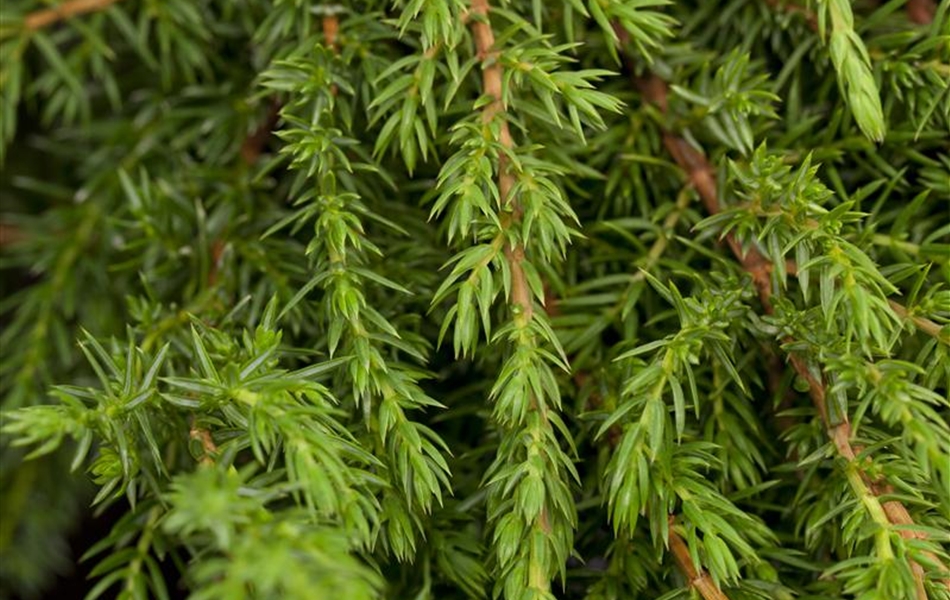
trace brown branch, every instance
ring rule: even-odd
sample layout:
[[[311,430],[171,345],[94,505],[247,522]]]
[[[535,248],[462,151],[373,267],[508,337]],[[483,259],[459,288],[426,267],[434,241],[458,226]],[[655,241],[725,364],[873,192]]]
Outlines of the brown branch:
[[[906,320],[909,319],[917,329],[946,344],[950,344],[950,340],[947,335],[943,334],[943,327],[937,323],[927,318],[916,315],[912,315],[908,309],[895,301],[889,299],[888,303],[892,310],[901,318]]]
[[[489,19],[490,6],[488,0],[471,0],[470,9],[465,18],[469,21],[478,57],[482,64],[482,93],[492,100],[482,108],[482,123],[488,129],[498,120],[498,141],[506,151],[513,148],[514,144],[506,116],[506,108],[503,97],[503,72],[498,51],[495,47],[495,38]],[[510,302],[515,310],[514,320],[521,325],[530,323],[534,309],[530,291],[523,266],[525,258],[523,244],[516,245],[509,241],[504,249],[511,276]],[[502,227],[509,228],[521,220],[521,207],[512,193],[516,177],[511,173],[509,162],[504,152],[499,152],[497,160],[498,189],[502,208],[510,208],[510,213],[502,214]],[[547,592],[550,588],[550,582],[546,573],[536,572],[532,566],[528,575],[532,587]],[[546,536],[552,532],[547,506],[543,506],[534,524]],[[539,406],[535,398],[531,398],[531,407],[540,413],[541,420],[545,427],[550,427],[543,406]]]
[[[210,465],[215,463],[213,457],[217,455],[218,451],[218,447],[215,443],[211,434],[207,429],[199,428],[193,418],[189,434],[190,438],[194,440],[198,440],[201,444],[203,455],[199,461],[203,464]]]
[[[825,425],[828,435],[840,456],[856,466],[861,478],[876,497],[885,494],[891,489],[881,481],[872,481],[856,457],[862,449],[853,447],[851,443],[852,430],[846,415],[841,423],[833,423],[828,412],[825,385],[820,375],[816,376],[802,357],[790,351],[788,358],[796,373],[807,382],[810,396]],[[721,210],[716,190],[715,172],[703,154],[683,138],[664,130],[663,143],[679,166],[684,170],[700,196],[708,212],[713,215]],[[772,263],[753,245],[744,251],[735,235],[727,234],[725,240],[744,268],[752,277],[764,310],[769,314],[773,311],[771,302],[772,290],[771,277]],[[644,97],[665,112],[667,84],[653,74],[647,78],[634,80]],[[891,524],[901,526],[913,525],[913,520],[903,504],[897,501],[887,501],[882,504],[888,520]],[[923,584],[924,573],[920,565],[912,562],[919,600],[927,600]],[[899,534],[906,539],[921,538],[919,533],[902,529]],[[936,556],[927,556],[936,563],[940,563]],[[786,343],[794,340],[786,338]]]
[[[105,9],[120,0],[69,0],[58,6],[29,13],[24,20],[24,26],[31,31],[35,31],[72,17]]]
[[[207,287],[211,288],[216,285],[226,245],[222,239],[218,238],[212,242],[210,250],[210,264],[207,279]]]
[[[913,314],[906,306],[894,300],[889,298],[888,305],[895,313],[900,318],[910,322],[915,328],[945,344],[950,345],[950,335],[944,334],[942,326],[928,318],[918,315]],[[791,259],[786,262],[786,274],[793,276],[797,275],[797,264]]]
[[[334,12],[323,16],[321,22],[326,47],[336,54],[338,53],[337,40],[340,26],[338,17]],[[336,84],[331,84],[330,90],[331,95],[335,97],[338,93],[338,88]]]
[[[905,8],[909,19],[916,24],[927,25],[932,23],[936,14],[936,4],[931,0],[908,0]]]
[[[11,224],[0,222],[0,248],[14,245],[26,239],[26,237],[19,228]]]
[[[512,149],[514,145],[507,119],[503,118],[506,110],[502,92],[503,70],[498,58],[498,51],[494,48],[495,42],[494,34],[488,19],[489,7],[488,0],[472,0],[468,16],[471,22],[471,27],[478,55],[483,65],[482,78],[483,94],[493,100],[482,109],[482,123],[489,127],[496,119],[500,120],[498,141],[506,149]],[[504,249],[511,273],[512,284],[510,302],[520,310],[519,318],[529,322],[533,314],[533,304],[522,265],[524,261],[524,252],[523,245],[516,246],[510,242]],[[521,207],[511,193],[516,178],[510,171],[507,157],[501,152],[498,157],[498,189],[503,207],[510,206],[512,210],[509,218],[503,221],[503,225],[508,226],[519,221],[521,217]]]
[[[252,165],[257,161],[262,151],[279,119],[280,103],[275,99],[272,101],[265,120],[249,135],[245,139],[242,144],[240,151],[241,156],[245,164]]]
[[[489,127],[495,119],[500,117],[498,142],[506,149],[512,149],[514,145],[508,122],[504,117],[505,109],[502,87],[503,75],[502,67],[498,59],[498,51],[494,48],[495,42],[493,31],[488,19],[489,7],[488,0],[472,0],[469,15],[473,35],[478,55],[483,64],[482,79],[484,95],[488,96],[493,100],[482,110],[482,123]],[[532,318],[534,308],[523,267],[524,257],[523,245],[516,246],[512,243],[507,243],[504,250],[511,274],[511,284],[510,301],[520,312],[518,318],[526,322]],[[507,157],[501,152],[498,157],[498,188],[502,206],[510,206],[512,210],[509,217],[503,220],[503,225],[508,226],[519,221],[521,217],[521,207],[511,193],[515,179],[509,168]]]
[[[697,569],[693,562],[687,545],[674,529],[675,515],[669,515],[669,545],[678,566],[687,579],[689,587],[698,591],[704,600],[730,600],[726,594],[719,588],[705,570],[701,567]],[[608,431],[608,443],[612,451],[620,444],[621,433],[619,426],[615,425]],[[582,372],[575,376],[575,381],[579,387],[584,385],[588,376]],[[599,403],[600,398],[592,398],[592,403]]]
[[[336,52],[337,50],[337,38],[339,30],[339,20],[336,14],[327,14],[322,17],[321,23],[326,47]]]
[[[697,570],[693,562],[687,545],[674,529],[674,515],[669,516],[669,540],[670,548],[678,565],[689,581],[689,586],[699,592],[705,600],[730,600],[719,588],[708,574],[702,569]]]

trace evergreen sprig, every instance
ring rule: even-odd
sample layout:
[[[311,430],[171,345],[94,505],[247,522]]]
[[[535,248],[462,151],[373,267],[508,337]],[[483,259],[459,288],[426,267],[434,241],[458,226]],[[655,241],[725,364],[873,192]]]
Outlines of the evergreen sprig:
[[[0,263],[6,292],[0,306],[2,441],[0,448],[0,598],[53,596],[70,570],[87,579],[86,598],[376,598],[950,600],[950,257],[948,132],[950,128],[950,3],[917,0],[874,3],[843,0],[497,0],[224,1],[10,0],[0,8]]]

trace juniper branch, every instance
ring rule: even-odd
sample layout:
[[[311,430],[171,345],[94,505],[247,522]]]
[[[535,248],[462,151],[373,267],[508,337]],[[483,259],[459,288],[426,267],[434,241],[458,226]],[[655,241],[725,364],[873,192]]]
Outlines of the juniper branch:
[[[718,587],[712,578],[701,565],[694,564],[691,554],[687,545],[675,529],[676,514],[670,514],[668,518],[669,528],[669,548],[678,567],[685,577],[689,587],[696,590],[704,600],[730,600],[728,596]],[[614,425],[608,432],[606,439],[611,452],[615,452],[622,436],[620,426]],[[579,372],[574,376],[580,388],[584,381],[588,377],[586,373]]]
[[[896,301],[889,299],[888,303],[891,308],[897,315],[903,319],[908,320],[919,330],[945,344],[950,345],[950,335],[943,333],[943,328],[937,323],[925,317],[914,314],[904,306]]]
[[[669,519],[669,538],[670,548],[676,560],[677,564],[687,577],[689,586],[699,592],[704,600],[729,600],[728,596],[722,592],[712,579],[700,566],[699,570],[694,563],[688,547],[681,537],[674,529],[675,518],[672,514]]]
[[[498,58],[493,30],[488,19],[490,8],[488,0],[472,0],[470,5],[471,27],[478,55],[483,64],[482,79],[482,93],[492,99],[483,109],[482,122],[489,127],[497,118],[499,122],[498,142],[507,150],[513,149],[514,144],[505,114],[505,107],[502,95],[503,70]],[[510,302],[517,310],[516,321],[526,325],[532,320],[534,307],[522,264],[524,260],[524,248],[509,241],[504,250],[511,274]],[[510,204],[513,209],[505,225],[510,226],[520,220],[520,206],[511,193],[515,183],[514,175],[509,171],[508,158],[500,152],[496,166],[499,193],[503,207]],[[549,575],[541,566],[532,564],[529,568],[529,586],[542,593],[548,593],[550,586]],[[542,506],[534,526],[546,536],[552,533],[546,506]],[[530,406],[540,414],[542,427],[549,429],[544,407],[538,405],[536,399],[532,399]]]
[[[859,497],[869,505],[882,504],[882,510],[889,524],[900,526],[899,534],[906,539],[920,538],[923,534],[902,527],[915,525],[913,519],[900,501],[894,500],[879,503],[877,498],[889,492],[886,483],[874,482],[865,471],[858,457],[862,450],[851,445],[852,430],[846,414],[839,424],[831,421],[826,400],[826,386],[822,379],[814,375],[805,360],[793,352],[788,352],[788,358],[796,372],[808,384],[809,394],[825,425],[827,433],[838,453],[859,478],[848,478]],[[695,148],[685,139],[668,131],[662,133],[664,146],[689,178],[710,214],[715,214],[721,211],[716,186],[714,169],[702,153]],[[764,310],[772,314],[771,261],[754,246],[744,250],[734,234],[728,233],[725,238],[728,245],[743,267],[751,276]],[[666,112],[667,84],[655,75],[635,81],[645,99]],[[923,585],[924,571],[920,565],[911,561],[919,600],[927,600]],[[936,564],[942,564],[936,556],[930,555],[930,559]],[[793,342],[792,338],[786,338],[785,343]]]
[[[55,7],[36,11],[27,15],[24,20],[24,25],[28,30],[35,31],[73,17],[106,9],[120,0],[69,0]]]
[[[192,440],[196,440],[200,443],[203,453],[200,460],[201,463],[209,465],[214,463],[214,458],[218,452],[218,447],[214,441],[212,434],[208,429],[198,426],[194,418],[189,432],[189,436]]]
[[[939,26],[947,9],[932,0],[725,0],[720,3],[659,0],[574,0],[564,3],[457,0],[372,1],[348,18],[347,3],[75,0],[20,0],[0,46],[0,159],[7,157],[0,193],[11,200],[0,218],[0,271],[16,288],[0,305],[6,359],[0,369],[5,428],[0,491],[13,510],[0,528],[0,596],[20,595],[40,573],[51,580],[70,515],[46,503],[50,492],[81,502],[55,465],[93,473],[100,503],[123,493],[138,504],[104,540],[91,596],[111,592],[166,597],[165,580],[180,580],[198,596],[306,598],[330,586],[345,598],[455,596],[545,599],[689,596],[704,600],[757,596],[941,598],[948,501],[946,459],[947,292],[940,287],[947,233],[939,200],[949,193],[942,137],[950,111]],[[613,80],[622,41],[677,87],[644,77],[642,96]],[[857,137],[869,68],[882,97],[887,139],[878,146]],[[648,99],[670,114],[651,109],[618,116],[627,99]],[[81,348],[95,355],[86,366],[70,342],[80,325],[90,331]],[[753,389],[769,385],[777,409],[761,414]],[[50,462],[19,465],[21,444]],[[767,436],[779,430],[788,454],[771,452]],[[822,170],[796,157],[810,147]],[[720,170],[719,156],[744,156]]]
[[[493,100],[482,110],[482,122],[490,126],[497,118],[499,122],[499,131],[498,142],[508,151],[514,147],[509,125],[504,115],[506,109],[502,95],[503,70],[498,58],[493,30],[488,20],[490,8],[488,0],[472,0],[470,14],[474,16],[471,22],[471,26],[479,58],[483,63],[482,82],[482,93]],[[511,269],[512,287],[510,297],[511,303],[519,309],[522,318],[525,322],[530,321],[533,313],[533,307],[527,282],[522,266],[524,259],[524,248],[509,242],[505,247],[505,254]],[[512,210],[508,223],[502,223],[509,226],[520,221],[521,209],[517,199],[512,196],[511,191],[515,183],[514,175],[509,171],[508,158],[500,153],[497,160],[498,188],[502,206],[511,206]]]

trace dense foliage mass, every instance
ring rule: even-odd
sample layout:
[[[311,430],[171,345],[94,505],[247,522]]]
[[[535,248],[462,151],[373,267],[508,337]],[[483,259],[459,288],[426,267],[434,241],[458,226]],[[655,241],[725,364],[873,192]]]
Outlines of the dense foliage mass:
[[[0,595],[34,598],[74,568],[89,575],[88,598],[581,599],[950,599],[950,261],[950,2],[925,0],[340,0],[6,0],[0,10],[3,326]],[[69,539],[90,510],[108,527],[97,543],[71,552]]]

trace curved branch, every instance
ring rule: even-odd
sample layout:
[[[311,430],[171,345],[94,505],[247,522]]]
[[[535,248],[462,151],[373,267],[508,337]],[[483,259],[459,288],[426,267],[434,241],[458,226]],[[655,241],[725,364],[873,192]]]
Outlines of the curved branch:
[[[670,548],[678,565],[689,581],[689,586],[699,592],[704,600],[730,600],[719,588],[708,574],[702,569],[697,570],[693,562],[688,547],[681,537],[673,530],[674,518],[671,514],[669,518],[669,538]]]
[[[945,344],[950,344],[950,339],[947,335],[943,334],[943,328],[937,323],[927,318],[912,314],[906,307],[895,301],[889,299],[888,303],[892,310],[902,319],[909,320],[919,330]]]
[[[887,483],[872,480],[856,456],[862,451],[851,444],[852,430],[846,416],[841,423],[833,423],[829,416],[826,399],[826,387],[822,378],[813,373],[804,359],[793,353],[788,353],[788,359],[797,374],[808,383],[809,394],[826,427],[827,433],[839,455],[855,468],[874,499],[890,492]],[[708,212],[713,215],[720,211],[714,169],[702,153],[691,145],[687,140],[668,131],[663,131],[663,144],[677,163],[685,172],[699,194]],[[753,246],[744,251],[734,234],[727,234],[725,240],[746,271],[751,275],[765,312],[772,313],[771,271],[773,267],[769,259]],[[646,78],[634,80],[645,99],[665,112],[666,108],[667,84],[654,74]],[[913,519],[901,502],[893,500],[882,503],[888,522],[898,526],[914,525]],[[918,600],[927,600],[923,582],[925,577],[922,567],[911,561],[917,587]],[[898,533],[906,539],[921,538],[921,533],[902,528]],[[936,565],[942,562],[935,556],[928,556]]]
[[[120,0],[69,0],[58,6],[29,13],[24,20],[24,26],[31,31],[35,31],[76,16],[105,9]]]

